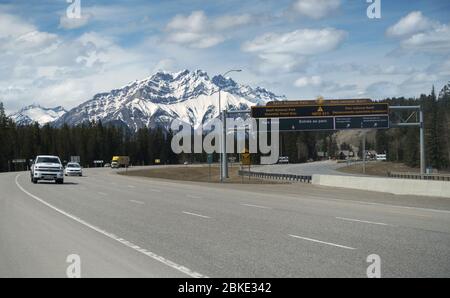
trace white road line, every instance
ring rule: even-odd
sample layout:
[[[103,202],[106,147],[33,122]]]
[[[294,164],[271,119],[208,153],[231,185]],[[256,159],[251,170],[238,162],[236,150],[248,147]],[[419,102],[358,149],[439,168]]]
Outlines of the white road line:
[[[424,211],[440,213],[450,214],[450,210],[435,209],[429,208],[416,207],[406,206],[396,205],[381,203],[377,203],[364,201],[352,200],[336,199],[327,197],[319,196],[307,195],[311,198],[318,198],[323,200],[323,202],[332,201],[340,202],[345,203],[355,203],[363,205],[371,205],[383,207],[395,208],[413,210]],[[298,199],[298,197],[286,196],[286,197],[294,199]],[[321,200],[317,200],[318,203]]]
[[[371,224],[378,225],[387,226],[389,225],[385,223],[375,222],[367,221],[363,220],[353,219],[340,217],[336,217],[336,219],[340,219],[340,220],[356,222]]]
[[[42,199],[32,194],[26,190],[19,184],[18,179],[21,174],[18,174],[15,179],[16,186],[23,192],[30,197],[61,214],[89,228],[101,234],[126,246],[132,249],[166,265],[187,275],[196,278],[207,278],[207,276],[201,274],[191,270],[188,268],[171,261],[150,251],[149,251],[134,244],[111,233],[105,231],[93,225],[54,206],[48,203]]]
[[[135,200],[129,200],[130,202],[143,205],[146,204],[144,202]]]
[[[161,190],[155,189],[147,189],[152,192],[161,193]]]
[[[244,204],[242,203],[241,205],[245,206],[258,208],[265,209],[271,209],[273,208],[259,205],[248,204]]]
[[[133,185],[128,185],[129,188],[135,188],[135,186]]]
[[[198,214],[184,211],[181,212],[188,215],[196,216],[198,217],[210,219],[211,217]]]
[[[98,192],[98,194],[103,196],[107,196],[107,193],[102,192]]]
[[[193,195],[186,195],[186,197],[196,199],[201,199],[204,197]]]
[[[328,245],[337,247],[351,250],[355,250],[357,248],[354,248],[337,244],[333,243],[327,242],[322,241],[310,238],[298,236],[296,235],[289,234],[291,237],[305,240],[314,242]]]

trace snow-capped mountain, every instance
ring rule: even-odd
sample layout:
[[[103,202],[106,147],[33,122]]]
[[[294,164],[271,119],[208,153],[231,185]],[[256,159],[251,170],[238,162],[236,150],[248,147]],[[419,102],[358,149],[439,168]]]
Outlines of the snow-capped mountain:
[[[18,125],[27,125],[36,122],[42,125],[53,122],[68,112],[64,108],[60,106],[53,108],[46,108],[36,104],[34,104],[25,107],[13,114],[8,116]]]
[[[185,70],[177,73],[159,72],[143,80],[132,82],[122,88],[113,90],[107,93],[101,93],[96,95],[90,100],[74,108],[54,122],[57,127],[65,123],[72,125],[80,124],[86,121],[96,121],[100,120],[104,123],[110,123],[126,125],[133,130],[143,127],[169,126],[173,119],[178,119],[190,124],[195,128],[219,115],[218,90],[221,89],[222,110],[226,104],[228,110],[243,110],[257,104],[263,104],[269,101],[284,100],[285,96],[279,96],[263,88],[254,88],[245,85],[241,85],[230,79],[219,75],[210,78],[206,72],[199,70],[193,71]]]

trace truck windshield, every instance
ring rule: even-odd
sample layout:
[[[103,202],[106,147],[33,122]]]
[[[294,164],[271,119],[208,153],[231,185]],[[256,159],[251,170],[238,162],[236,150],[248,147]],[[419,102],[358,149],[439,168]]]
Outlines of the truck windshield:
[[[59,164],[60,162],[58,158],[54,157],[40,157],[37,159],[37,163],[57,163]]]

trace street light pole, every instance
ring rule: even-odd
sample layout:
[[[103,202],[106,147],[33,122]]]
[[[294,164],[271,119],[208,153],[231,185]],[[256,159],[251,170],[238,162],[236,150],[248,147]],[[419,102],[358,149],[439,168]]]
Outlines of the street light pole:
[[[228,165],[226,147],[226,118],[225,120],[226,114],[226,104],[225,106],[223,111],[222,112],[221,103],[221,88],[219,85],[219,105],[220,117],[222,125],[221,144],[221,150],[222,152],[220,156],[221,156],[221,171],[220,178],[221,182],[224,182],[225,178],[228,178]],[[235,72],[240,72],[243,70],[239,69],[232,69],[222,74],[222,77],[225,77],[228,73]]]

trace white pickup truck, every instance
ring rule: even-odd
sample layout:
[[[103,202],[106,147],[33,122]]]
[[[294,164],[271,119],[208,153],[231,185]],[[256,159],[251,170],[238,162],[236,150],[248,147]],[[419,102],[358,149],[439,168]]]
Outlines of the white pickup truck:
[[[64,184],[64,169],[61,162],[59,157],[55,156],[43,155],[38,155],[32,164],[30,174],[32,183],[36,183],[40,180],[54,180],[58,184]]]

